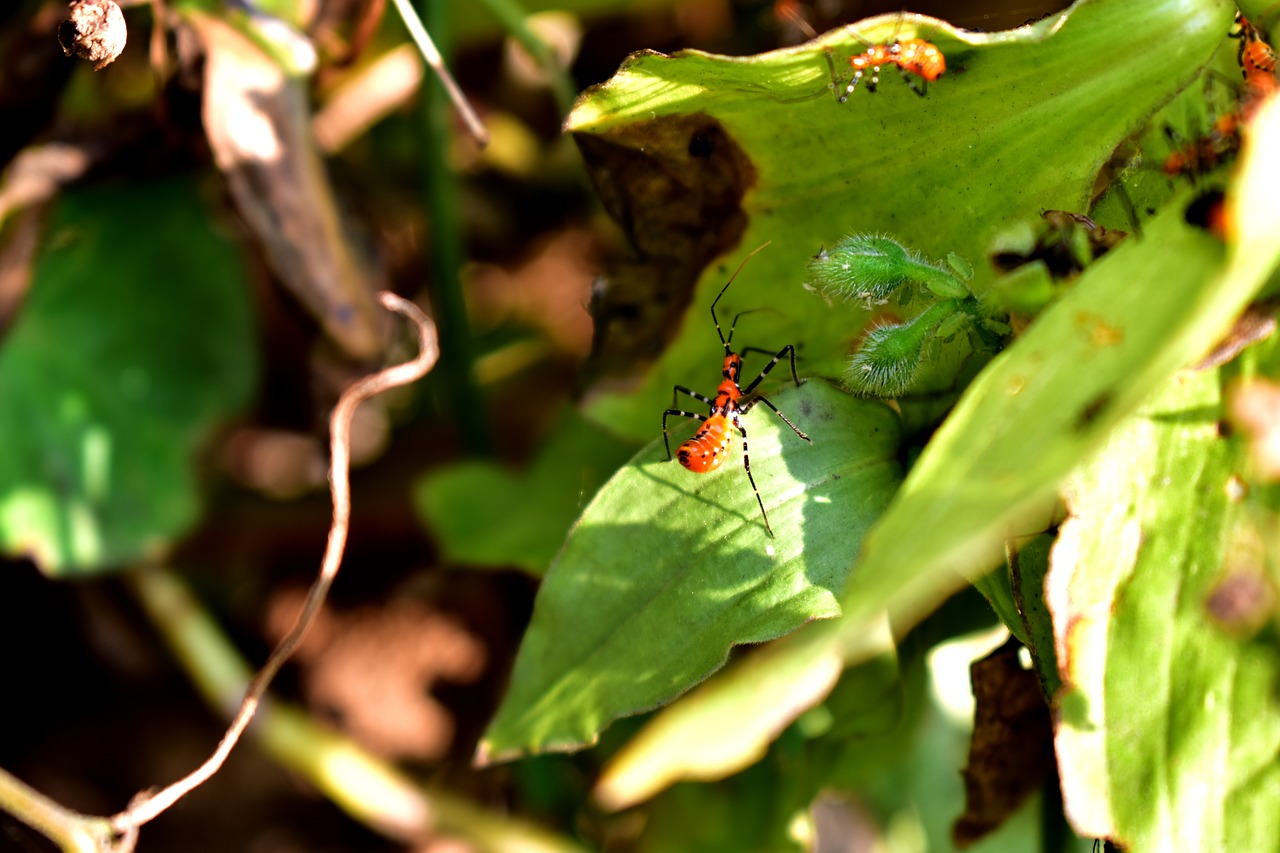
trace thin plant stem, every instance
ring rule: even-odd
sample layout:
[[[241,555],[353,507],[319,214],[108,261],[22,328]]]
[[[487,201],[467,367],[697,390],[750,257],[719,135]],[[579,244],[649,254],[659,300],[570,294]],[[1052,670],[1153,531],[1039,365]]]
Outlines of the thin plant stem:
[[[432,68],[454,107],[456,108],[468,130],[479,145],[484,146],[488,144],[489,139],[487,131],[449,71],[442,56],[409,0],[392,0],[411,36],[428,65]],[[436,2],[437,7],[444,4]]]
[[[379,295],[383,306],[407,317],[418,327],[420,350],[416,358],[409,362],[391,367],[353,383],[341,396],[331,418],[331,489],[333,505],[333,519],[320,571],[309,592],[303,608],[289,634],[282,639],[261,669],[249,684],[241,704],[221,742],[209,758],[186,777],[153,794],[140,794],[128,808],[111,819],[116,831],[125,834],[153,819],[218,771],[254,716],[269,684],[285,661],[292,655],[318,612],[341,565],[350,520],[349,439],[351,423],[359,403],[385,390],[415,381],[427,373],[438,359],[438,348],[434,324],[412,303],[385,291]]]
[[[476,850],[497,853],[582,853],[582,849],[567,838],[478,806],[446,791],[430,790],[390,762],[372,755],[345,735],[334,731],[288,703],[268,700],[263,702],[250,732],[264,754],[301,777],[355,819],[379,833],[416,848],[438,833],[446,833],[467,840]],[[149,566],[127,575],[129,586],[176,659],[207,703],[223,714],[233,712],[227,700],[240,695],[251,671],[216,621],[175,572],[159,566]]]
[[[35,790],[4,770],[0,768],[0,808],[18,818],[51,840],[67,853],[104,853],[132,847],[132,839],[123,839],[121,844],[116,842],[110,821],[105,818],[87,816],[66,808]]]
[[[449,162],[450,118],[448,104],[437,82],[428,80],[423,87],[423,133],[422,156],[427,209],[430,232],[431,276],[434,283],[433,300],[437,320],[441,329],[441,367],[448,407],[455,419],[466,450],[475,453],[486,453],[493,447],[483,401],[475,382],[473,365],[474,355],[469,319],[461,282],[463,240],[460,191],[457,177]],[[450,34],[450,2],[420,0],[429,26],[435,32],[447,56]]]

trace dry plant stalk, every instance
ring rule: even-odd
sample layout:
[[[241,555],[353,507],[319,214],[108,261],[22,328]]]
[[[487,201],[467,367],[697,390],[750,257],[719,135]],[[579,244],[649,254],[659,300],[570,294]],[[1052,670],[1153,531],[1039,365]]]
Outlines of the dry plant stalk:
[[[467,129],[478,145],[483,147],[489,144],[489,135],[482,122],[445,65],[443,58],[421,21],[409,0],[392,0],[411,36],[427,63],[436,74]]]
[[[420,351],[413,361],[390,367],[357,381],[344,391],[331,416],[331,468],[330,472],[333,518],[320,571],[291,630],[279,643],[261,669],[250,682],[239,709],[215,751],[204,763],[184,778],[155,793],[142,792],[136,796],[128,808],[110,819],[124,846],[118,849],[130,850],[138,828],[159,815],[218,771],[255,715],[268,686],[281,667],[295,651],[320,609],[340,567],[348,533],[351,508],[349,478],[350,449],[349,444],[351,423],[357,407],[364,401],[388,389],[414,382],[431,370],[439,355],[437,332],[433,322],[413,303],[389,292],[383,292],[378,295],[383,306],[408,318],[417,327]]]

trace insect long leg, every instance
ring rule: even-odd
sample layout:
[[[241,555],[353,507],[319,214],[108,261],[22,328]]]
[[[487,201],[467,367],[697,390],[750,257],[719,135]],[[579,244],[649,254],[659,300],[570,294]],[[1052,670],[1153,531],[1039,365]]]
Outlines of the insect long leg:
[[[872,65],[872,72],[866,87],[868,91],[873,93],[877,91],[880,70],[881,66],[878,64]],[[861,69],[855,75],[855,80],[851,82],[848,95],[851,95],[855,86],[862,75]]]
[[[733,422],[735,426],[741,434],[743,439],[743,453],[744,467],[756,498],[761,510],[767,533],[772,539],[774,537],[761,496],[755,483],[751,471],[748,452],[748,443],[747,434],[745,430],[736,417]]]
[[[837,99],[839,103],[844,104],[851,97],[864,75],[863,69],[858,69],[854,73],[842,93],[837,89]],[[875,66],[871,77],[866,87],[871,92],[875,92],[878,79],[879,67]]]
[[[677,403],[677,394],[682,393],[686,395],[709,405],[714,405],[714,400],[697,392],[691,390],[683,386],[676,385],[673,389],[673,408]]]
[[[917,96],[926,97],[928,80],[921,77],[920,85],[916,83],[911,73],[899,65],[899,72],[905,82]]]
[[[740,318],[748,314],[766,311],[773,311],[769,308],[754,308],[740,312],[735,315],[731,324],[729,333],[725,340],[727,344],[731,344],[733,333]]]
[[[800,383],[796,369],[795,354],[794,347],[789,344],[775,354],[772,359],[749,385],[742,389],[742,394],[746,395],[752,392],[783,357],[789,357],[791,370],[795,384],[798,388]],[[759,348],[750,347],[742,349],[741,353],[745,354],[749,352],[759,352],[767,355],[770,351]]]
[[[667,425],[667,418],[670,416],[677,416],[689,418],[701,421],[706,421],[709,416],[676,409],[669,409],[664,412],[662,422],[662,427],[667,457],[667,461],[671,461],[672,457],[669,445],[669,435]]]
[[[829,48],[825,54],[827,62],[829,66],[831,77],[831,88],[836,98],[839,103],[845,103],[856,85],[858,77],[860,73],[853,78],[848,85],[848,90],[842,94],[841,90],[846,85],[841,83],[831,51]]]
[[[800,438],[812,444],[812,439],[792,422],[766,398],[762,396],[757,396],[748,400],[739,407],[740,414],[745,414],[751,410],[757,403],[763,403],[776,413],[795,433]]]

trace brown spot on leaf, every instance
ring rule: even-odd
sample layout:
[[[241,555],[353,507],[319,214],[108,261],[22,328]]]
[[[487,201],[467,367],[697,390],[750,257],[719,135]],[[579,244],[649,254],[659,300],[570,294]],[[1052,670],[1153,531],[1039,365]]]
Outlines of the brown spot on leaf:
[[[1023,668],[1019,660],[1019,644],[1012,640],[971,666],[971,682],[976,703],[974,725],[967,767],[963,771],[966,795],[966,810],[953,826],[953,839],[958,848],[969,846],[1000,826],[1021,804],[1027,796],[1042,786],[1052,773],[1054,758],[1050,715],[1034,671]]]
[[[1099,348],[1115,346],[1123,342],[1123,331],[1107,323],[1103,316],[1089,311],[1079,311],[1076,317],[1077,321],[1087,334],[1092,345]]]
[[[1076,420],[1076,428],[1078,432],[1089,427],[1102,413],[1111,404],[1112,396],[1109,391],[1103,391],[1098,394],[1085,405]]]
[[[1268,574],[1268,554],[1267,535],[1253,522],[1244,520],[1233,526],[1224,551],[1225,555],[1220,575],[1204,601],[1206,613],[1223,631],[1237,638],[1246,639],[1254,635],[1265,626],[1275,613],[1277,605],[1277,593],[1274,583]]]
[[[1245,638],[1253,636],[1265,625],[1276,609],[1276,592],[1269,578],[1261,572],[1241,571],[1228,574],[1221,579],[1211,591],[1205,603],[1207,613],[1223,630],[1234,636]]]
[[[758,178],[749,158],[716,120],[704,114],[661,117],[596,133],[574,133],[592,180],[607,211],[621,225],[635,251],[635,259],[615,265],[615,272],[597,288],[591,306],[595,324],[592,367],[598,376],[629,375],[660,354],[680,325],[679,319],[691,302],[693,288],[708,262],[737,245],[747,225],[741,201]]]

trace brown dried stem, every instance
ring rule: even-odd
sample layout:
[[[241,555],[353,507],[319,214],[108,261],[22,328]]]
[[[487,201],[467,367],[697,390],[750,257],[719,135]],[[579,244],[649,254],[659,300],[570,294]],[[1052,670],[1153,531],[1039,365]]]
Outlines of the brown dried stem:
[[[437,75],[468,130],[479,146],[486,146],[489,141],[489,135],[483,124],[447,68],[441,55],[409,0],[392,0],[411,36],[428,64]]]
[[[349,438],[351,422],[360,403],[388,389],[413,382],[425,375],[434,365],[438,356],[438,342],[434,324],[415,304],[384,291],[378,295],[384,307],[402,314],[414,323],[418,330],[420,351],[415,360],[391,367],[356,382],[343,393],[331,416],[331,489],[333,505],[333,519],[320,571],[309,592],[302,610],[289,634],[282,639],[248,687],[239,709],[214,753],[199,767],[182,779],[153,794],[140,793],[127,809],[112,817],[112,827],[122,835],[127,835],[163,812],[218,771],[253,718],[272,679],[298,646],[324,601],[341,564],[349,527],[350,510],[349,463],[350,459]]]

